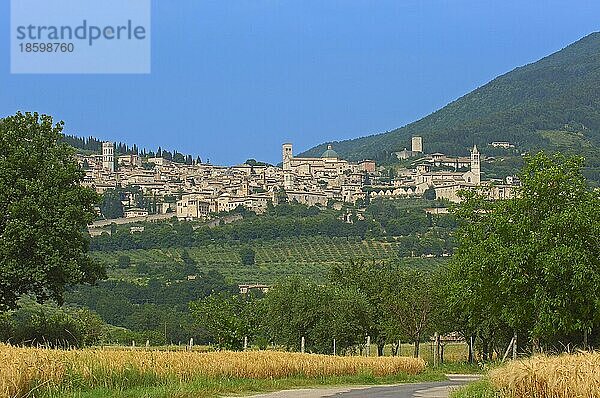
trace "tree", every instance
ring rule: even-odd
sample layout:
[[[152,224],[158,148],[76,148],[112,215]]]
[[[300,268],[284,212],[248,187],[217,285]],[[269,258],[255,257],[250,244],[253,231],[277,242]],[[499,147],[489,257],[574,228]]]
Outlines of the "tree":
[[[135,269],[136,269],[136,273],[141,274],[146,274],[150,273],[150,269],[151,271],[149,264],[146,262],[145,261],[137,263]]]
[[[463,194],[465,201],[454,210],[461,223],[458,235],[459,248],[454,255],[450,272],[452,277],[451,301],[458,310],[468,315],[465,327],[474,330],[478,322],[510,330],[529,337],[535,349],[539,342],[558,345],[560,339],[578,333],[581,342],[593,326],[599,326],[600,298],[600,199],[597,191],[591,191],[582,173],[583,159],[578,157],[568,157],[558,154],[551,156],[539,153],[525,158],[525,165],[520,175],[521,185],[514,198],[495,202],[488,201],[484,194],[473,192]]]
[[[123,206],[121,200],[121,196],[120,192],[114,189],[109,189],[103,193],[102,202],[100,206],[100,210],[103,216],[107,219],[111,219],[120,218],[124,216]]]
[[[252,248],[248,247],[244,247],[239,250],[239,252],[241,259],[242,264],[246,266],[251,266],[255,265],[255,260],[256,254],[254,250]]]
[[[437,196],[436,193],[435,188],[431,187],[428,187],[424,192],[423,197],[428,200],[435,200]]]
[[[370,321],[366,333],[371,336],[377,345],[378,349],[378,355],[383,355],[383,350],[385,345],[388,340],[386,332],[388,330],[386,321],[387,317],[387,311],[385,300],[387,292],[380,287],[385,286],[389,273],[389,268],[385,265],[374,261],[372,262],[352,262],[348,265],[338,265],[333,267],[331,271],[330,278],[333,285],[348,289],[352,289],[366,297],[368,304],[369,317]]]
[[[320,353],[332,353],[334,338],[339,354],[364,342],[369,329],[370,321],[370,314],[366,296],[354,289],[350,289],[337,286],[320,286],[294,277],[275,286],[265,295],[264,304],[269,333],[274,342],[285,346],[290,349],[299,350],[302,337],[305,337],[306,351]]]
[[[197,272],[197,267],[196,269],[197,264],[195,260],[191,258],[187,250],[185,248],[182,252],[181,257],[184,266],[183,268],[183,272],[184,276],[193,275]]]
[[[131,261],[129,256],[125,255],[120,255],[118,258],[118,262],[117,264],[119,268],[124,269],[129,268],[131,264]]]
[[[174,151],[173,157],[173,161],[177,163],[184,163],[186,162],[186,158],[183,154],[176,151]]]
[[[330,353],[331,345],[331,338],[335,338],[338,352],[343,354],[353,347],[357,346],[365,342],[365,338],[368,334],[371,323],[371,314],[369,310],[369,303],[365,295],[353,289],[334,287],[327,287],[324,292],[326,299],[323,304],[327,306],[324,311],[327,315],[320,324],[316,334],[321,342],[323,353]]]
[[[393,266],[372,262],[370,263],[352,263],[347,266],[338,266],[333,268],[331,278],[334,284],[355,290],[362,293],[369,301],[370,316],[371,322],[368,332],[374,339],[378,347],[378,355],[383,355],[383,349],[386,343],[395,343],[400,339],[411,341],[415,344],[414,356],[418,358],[419,350],[419,345],[423,337],[431,331],[432,319],[439,301],[437,297],[439,289],[437,282],[438,273],[427,270],[410,268],[406,266]]]
[[[287,194],[284,188],[280,188],[276,193],[275,195],[277,204],[285,204],[289,202]]]
[[[432,316],[436,307],[440,304],[436,297],[439,291],[436,281],[436,276],[433,272],[406,267],[389,272],[386,279],[384,305],[390,315],[384,326],[389,337],[394,336],[398,338],[407,338],[415,345],[413,354],[416,359],[419,355],[420,342],[427,332],[433,332],[430,328],[432,321]]]
[[[85,173],[75,161],[72,148],[61,142],[63,122],[54,125],[50,116],[27,113],[18,113],[0,120],[0,239],[0,311],[14,306],[19,296],[29,294],[36,296],[38,300],[52,298],[61,303],[65,285],[81,283],[92,283],[104,276],[103,268],[91,260],[87,253],[89,240],[85,227],[95,219],[94,205],[98,199],[94,191],[80,185]]]
[[[70,347],[75,346],[79,347],[96,344],[101,340],[104,330],[107,326],[97,314],[86,308],[75,308],[64,306],[59,307],[51,301],[41,304],[36,302],[27,297],[18,300],[16,309],[8,311],[0,315],[0,341],[16,344],[26,344],[30,345],[43,344],[48,344],[52,346]]]
[[[172,155],[170,151],[164,150],[162,152],[162,158],[168,160],[172,160]]]
[[[388,175],[391,182],[392,181],[396,178],[397,174],[396,169],[392,168],[391,167],[388,171]]]
[[[256,301],[251,295],[243,296],[226,292],[222,292],[213,294],[203,299],[190,303],[190,309],[198,325],[206,330],[212,338],[214,338],[218,347],[222,349],[237,350],[241,349],[243,346],[244,337],[251,338],[257,325],[253,315],[257,312],[252,309],[256,305]]]

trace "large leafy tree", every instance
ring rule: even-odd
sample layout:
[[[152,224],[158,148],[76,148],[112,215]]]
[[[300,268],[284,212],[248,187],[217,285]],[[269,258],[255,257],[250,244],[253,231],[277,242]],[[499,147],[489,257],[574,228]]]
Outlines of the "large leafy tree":
[[[352,262],[348,265],[342,265],[334,266],[331,271],[330,276],[331,281],[334,286],[355,290],[367,298],[368,302],[369,317],[371,321],[368,325],[367,333],[372,337],[378,348],[378,355],[383,355],[383,350],[385,345],[388,341],[387,333],[389,330],[387,323],[387,313],[388,309],[386,299],[389,291],[385,288],[387,279],[391,272],[389,266],[374,262],[362,262]]]
[[[388,272],[383,289],[385,293],[383,301],[388,316],[383,324],[388,338],[394,337],[411,341],[414,345],[413,357],[419,357],[420,343],[423,338],[433,331],[436,315],[443,303],[439,298],[442,285],[437,281],[438,273],[428,270],[403,267]]]
[[[123,217],[124,213],[123,205],[121,199],[121,193],[114,189],[110,189],[103,193],[102,201],[100,205],[100,210],[103,216],[107,219],[111,219]]]
[[[259,302],[253,295],[246,295],[234,294],[227,292],[220,292],[190,303],[190,310],[198,325],[206,331],[211,338],[214,338],[217,346],[222,349],[239,350],[243,347],[244,341],[244,337],[251,339],[255,337],[259,328],[259,323],[257,317],[260,315]]]
[[[267,328],[273,341],[290,349],[299,350],[301,343],[301,338],[305,338],[306,350],[310,352],[329,354],[333,352],[333,339],[335,339],[337,353],[343,353],[364,342],[369,329],[370,321],[370,315],[367,298],[361,292],[339,286],[322,286],[296,278],[292,278],[276,285],[268,292],[264,300],[265,305]]]
[[[102,268],[93,262],[87,254],[88,236],[85,227],[95,218],[94,205],[98,199],[94,191],[80,186],[84,173],[75,161],[72,148],[61,142],[63,122],[54,125],[50,116],[27,113],[18,113],[0,120],[0,311],[13,307],[20,296],[26,294],[35,295],[38,300],[52,298],[61,303],[65,285],[95,281],[104,274]]]
[[[600,303],[600,203],[598,192],[590,189],[582,172],[583,158],[539,153],[525,158],[525,165],[520,175],[522,185],[513,199],[494,202],[486,200],[485,195],[470,192],[455,212],[463,222],[458,234],[460,246],[453,258],[451,300],[459,313],[465,314],[465,328],[475,332],[479,324],[526,334],[534,342],[556,343],[565,336],[584,335],[593,327],[599,325]]]
[[[241,259],[242,264],[246,266],[251,266],[255,265],[256,252],[250,247],[244,247],[239,250],[239,254]]]
[[[55,346],[76,346],[80,347],[88,345],[97,344],[101,339],[106,326],[100,317],[95,313],[85,308],[76,308],[65,306],[58,307],[55,303],[49,302],[42,304],[37,303],[29,298],[23,298],[18,301],[16,309],[8,311],[0,315],[0,341],[8,341],[13,344],[25,344],[34,345],[43,343]]]
[[[383,355],[383,350],[386,343],[393,343],[396,353],[398,340],[407,340],[415,344],[414,356],[418,358],[420,343],[423,338],[435,328],[442,303],[439,292],[444,287],[442,282],[438,281],[441,272],[427,269],[413,268],[403,265],[390,265],[373,262],[364,262],[347,265],[337,266],[332,269],[331,276],[333,285],[356,290],[367,298],[371,321],[367,332],[374,340],[378,347],[378,355]]]

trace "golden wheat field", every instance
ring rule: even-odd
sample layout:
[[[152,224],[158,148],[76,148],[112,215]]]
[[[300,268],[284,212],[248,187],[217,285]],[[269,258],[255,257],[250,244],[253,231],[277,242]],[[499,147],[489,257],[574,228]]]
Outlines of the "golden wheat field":
[[[266,379],[273,379],[298,376],[315,377],[350,375],[369,373],[375,376],[384,376],[402,373],[417,374],[425,369],[424,360],[405,357],[382,357],[378,358],[333,356],[270,351],[230,352],[215,352],[203,353],[193,352],[141,351],[116,349],[55,350],[51,349],[27,348],[0,345],[0,398],[27,396],[28,392],[40,385],[46,388],[59,387],[74,380],[80,385],[91,388],[98,387],[112,387],[116,381],[126,377],[144,377],[155,382],[176,380],[183,382],[199,377],[216,378],[220,377]]]
[[[537,356],[529,359],[512,362],[490,372],[491,381],[505,396],[516,398],[595,398],[600,397],[600,353],[582,353],[578,354],[566,354],[552,357],[546,356]]]

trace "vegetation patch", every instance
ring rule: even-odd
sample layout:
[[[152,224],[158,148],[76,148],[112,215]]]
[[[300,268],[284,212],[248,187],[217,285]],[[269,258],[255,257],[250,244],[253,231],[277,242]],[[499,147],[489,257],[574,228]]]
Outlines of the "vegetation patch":
[[[490,378],[493,385],[501,391],[503,395],[515,398],[536,397],[570,398],[581,397],[600,397],[600,353],[582,353],[578,354],[566,354],[558,356],[538,356],[524,360],[514,361],[502,367],[490,371]]]
[[[564,151],[574,150],[579,151],[593,148],[593,146],[589,140],[580,132],[576,132],[559,130],[550,130],[546,131],[542,131],[541,136],[548,141],[559,150]]]
[[[451,393],[450,398],[495,398],[500,397],[499,393],[495,389],[491,383],[488,379],[478,381],[474,382]]]

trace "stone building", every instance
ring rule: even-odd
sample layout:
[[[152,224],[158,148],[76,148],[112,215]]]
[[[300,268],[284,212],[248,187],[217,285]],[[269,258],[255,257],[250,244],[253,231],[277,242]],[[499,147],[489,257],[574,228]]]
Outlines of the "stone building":
[[[194,194],[185,194],[187,195],[182,195],[182,199],[177,202],[176,215],[178,219],[184,219],[188,220],[195,219],[205,219],[208,217],[210,210],[210,202],[206,201],[202,195]]]
[[[411,149],[413,153],[423,153],[423,142],[422,137],[418,136],[413,136],[411,140]]]

